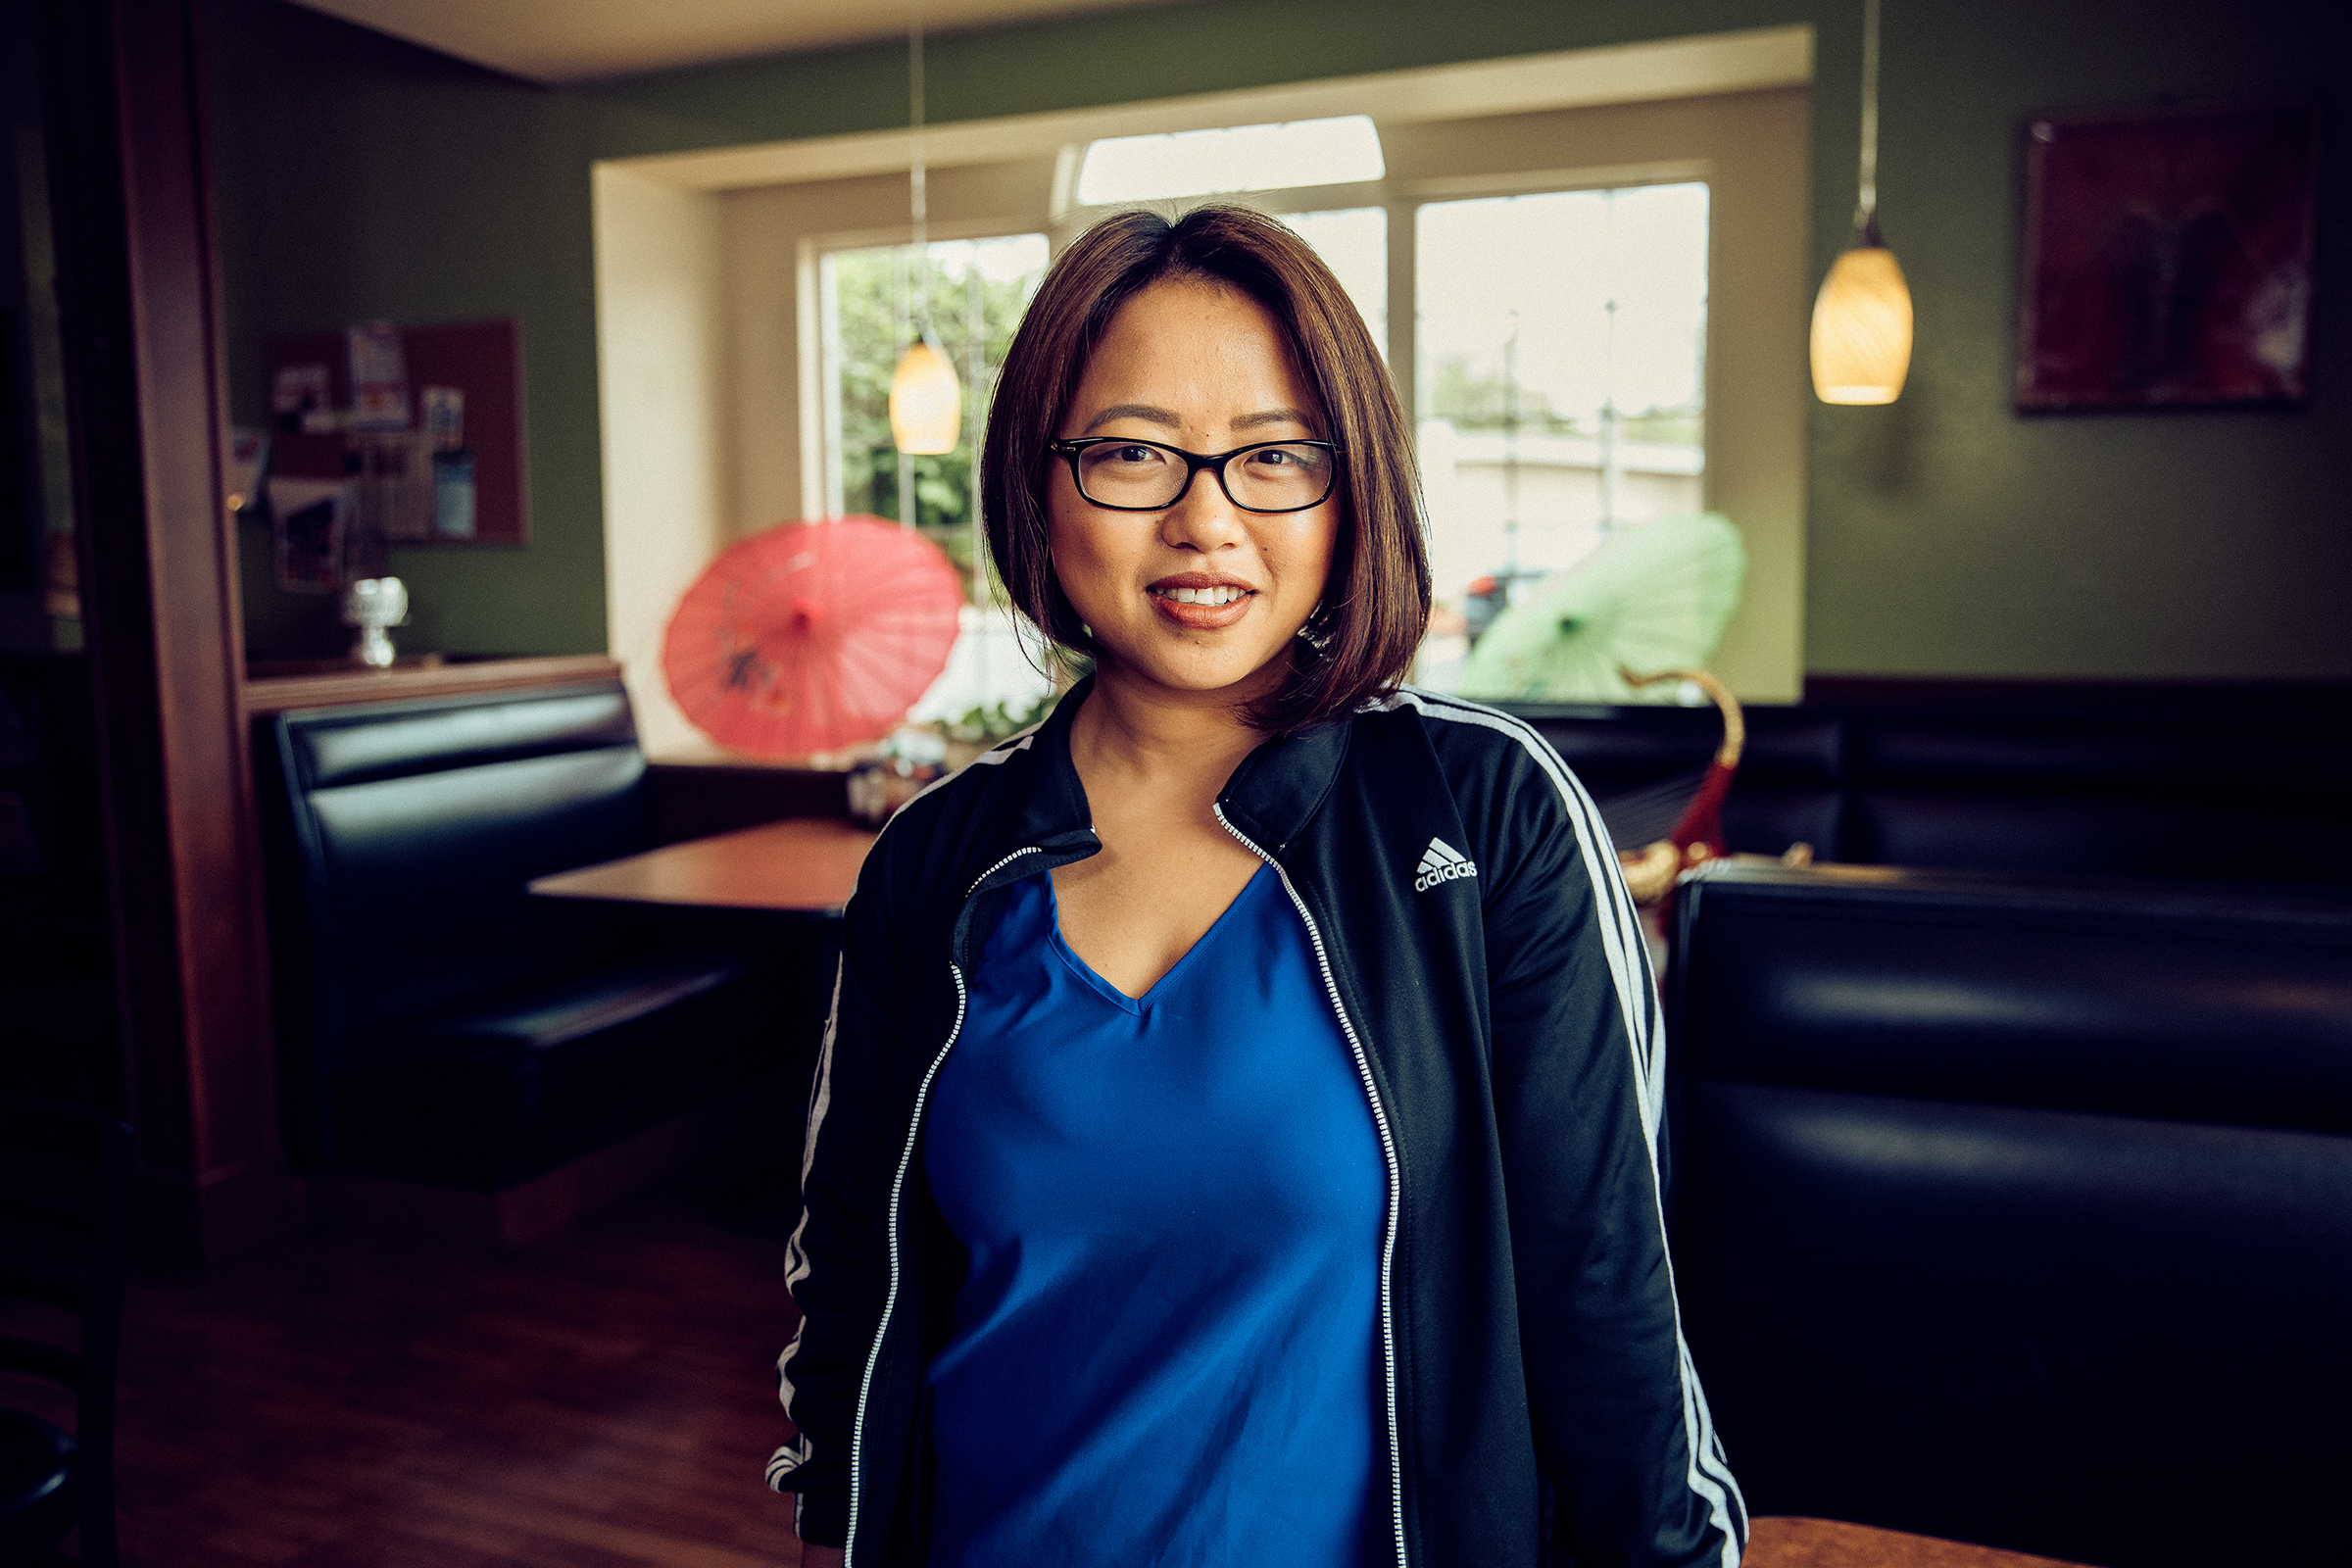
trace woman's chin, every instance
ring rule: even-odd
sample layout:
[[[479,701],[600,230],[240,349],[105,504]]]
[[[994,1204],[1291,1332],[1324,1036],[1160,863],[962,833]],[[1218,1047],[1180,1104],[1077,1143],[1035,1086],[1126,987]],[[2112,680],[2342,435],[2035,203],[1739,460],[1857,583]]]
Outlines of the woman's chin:
[[[1256,701],[1279,687],[1291,671],[1291,639],[1286,639],[1272,649],[1229,647],[1151,647],[1126,653],[1106,647],[1098,661],[1099,679],[1189,700],[1209,700],[1235,706]]]

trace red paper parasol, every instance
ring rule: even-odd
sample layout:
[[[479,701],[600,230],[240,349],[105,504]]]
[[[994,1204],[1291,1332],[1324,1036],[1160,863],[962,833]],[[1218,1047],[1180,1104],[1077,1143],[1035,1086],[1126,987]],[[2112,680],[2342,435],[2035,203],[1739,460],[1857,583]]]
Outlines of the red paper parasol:
[[[960,575],[937,547],[908,529],[866,515],[780,524],[736,544],[718,557],[681,599],[666,631],[662,667],[672,695],[689,720],[722,747],[775,758],[831,750],[886,734],[941,674],[956,637],[963,593]]]

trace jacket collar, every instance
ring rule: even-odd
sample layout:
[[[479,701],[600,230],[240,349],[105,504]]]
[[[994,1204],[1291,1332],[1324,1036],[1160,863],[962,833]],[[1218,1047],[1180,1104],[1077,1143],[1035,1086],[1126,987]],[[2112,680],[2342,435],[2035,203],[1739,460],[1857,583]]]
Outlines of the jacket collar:
[[[1344,718],[1261,743],[1236,769],[1217,801],[1228,821],[1266,853],[1281,858],[1326,797],[1346,756],[1349,727]],[[1071,688],[1030,739],[1028,747],[1034,759],[1033,784],[1022,795],[1019,825],[1021,843],[1043,846],[1082,834],[1092,837],[1091,811],[1069,752],[1069,730],[1077,711],[1094,687],[1091,674]]]
[[[1016,826],[1017,844],[1045,847],[1080,834],[1092,838],[1091,811],[1070,755],[1069,732],[1076,712],[1095,683],[1091,673],[1069,689],[1025,743],[1032,759],[1030,784],[1021,794]]]
[[[1243,760],[1217,801],[1229,822],[1268,854],[1282,859],[1331,789],[1347,752],[1350,727],[1344,717],[1263,743]]]

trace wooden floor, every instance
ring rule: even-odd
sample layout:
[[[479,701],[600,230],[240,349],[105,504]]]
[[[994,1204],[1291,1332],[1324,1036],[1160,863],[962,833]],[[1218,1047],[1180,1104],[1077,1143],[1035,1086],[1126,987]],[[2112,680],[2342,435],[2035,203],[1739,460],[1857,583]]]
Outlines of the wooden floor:
[[[722,1230],[687,1198],[633,1200],[518,1253],[461,1252],[345,1238],[303,1238],[226,1270],[209,1286],[134,1282],[126,1303],[119,1459],[123,1556],[128,1568],[767,1568],[799,1562],[788,1502],[763,1487],[763,1461],[789,1431],[775,1402],[773,1362],[794,1322],[781,1278],[782,1241]]]
[[[719,1226],[690,1198],[654,1196],[595,1215],[525,1250],[497,1253],[318,1235],[286,1244],[201,1286],[134,1281],[126,1300],[119,1462],[124,1564],[145,1568],[798,1568],[788,1501],[764,1489],[763,1461],[789,1431],[774,1400],[773,1361],[795,1319],[781,1281],[781,1216],[769,1215],[763,1235]],[[2038,1558],[1816,1520],[1759,1520],[1749,1556],[1755,1568],[2072,1568]]]

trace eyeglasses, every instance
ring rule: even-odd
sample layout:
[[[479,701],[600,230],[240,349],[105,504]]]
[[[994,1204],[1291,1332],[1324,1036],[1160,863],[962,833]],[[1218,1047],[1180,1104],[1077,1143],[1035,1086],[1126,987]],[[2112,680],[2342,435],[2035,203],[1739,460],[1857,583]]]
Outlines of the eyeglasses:
[[[1318,440],[1263,442],[1213,455],[1200,455],[1157,443],[1121,437],[1098,437],[1049,443],[1048,451],[1066,460],[1081,497],[1107,510],[1142,512],[1165,510],[1180,501],[1201,469],[1211,470],[1232,505],[1250,513],[1277,514],[1304,511],[1325,501],[1336,487],[1338,445]]]

